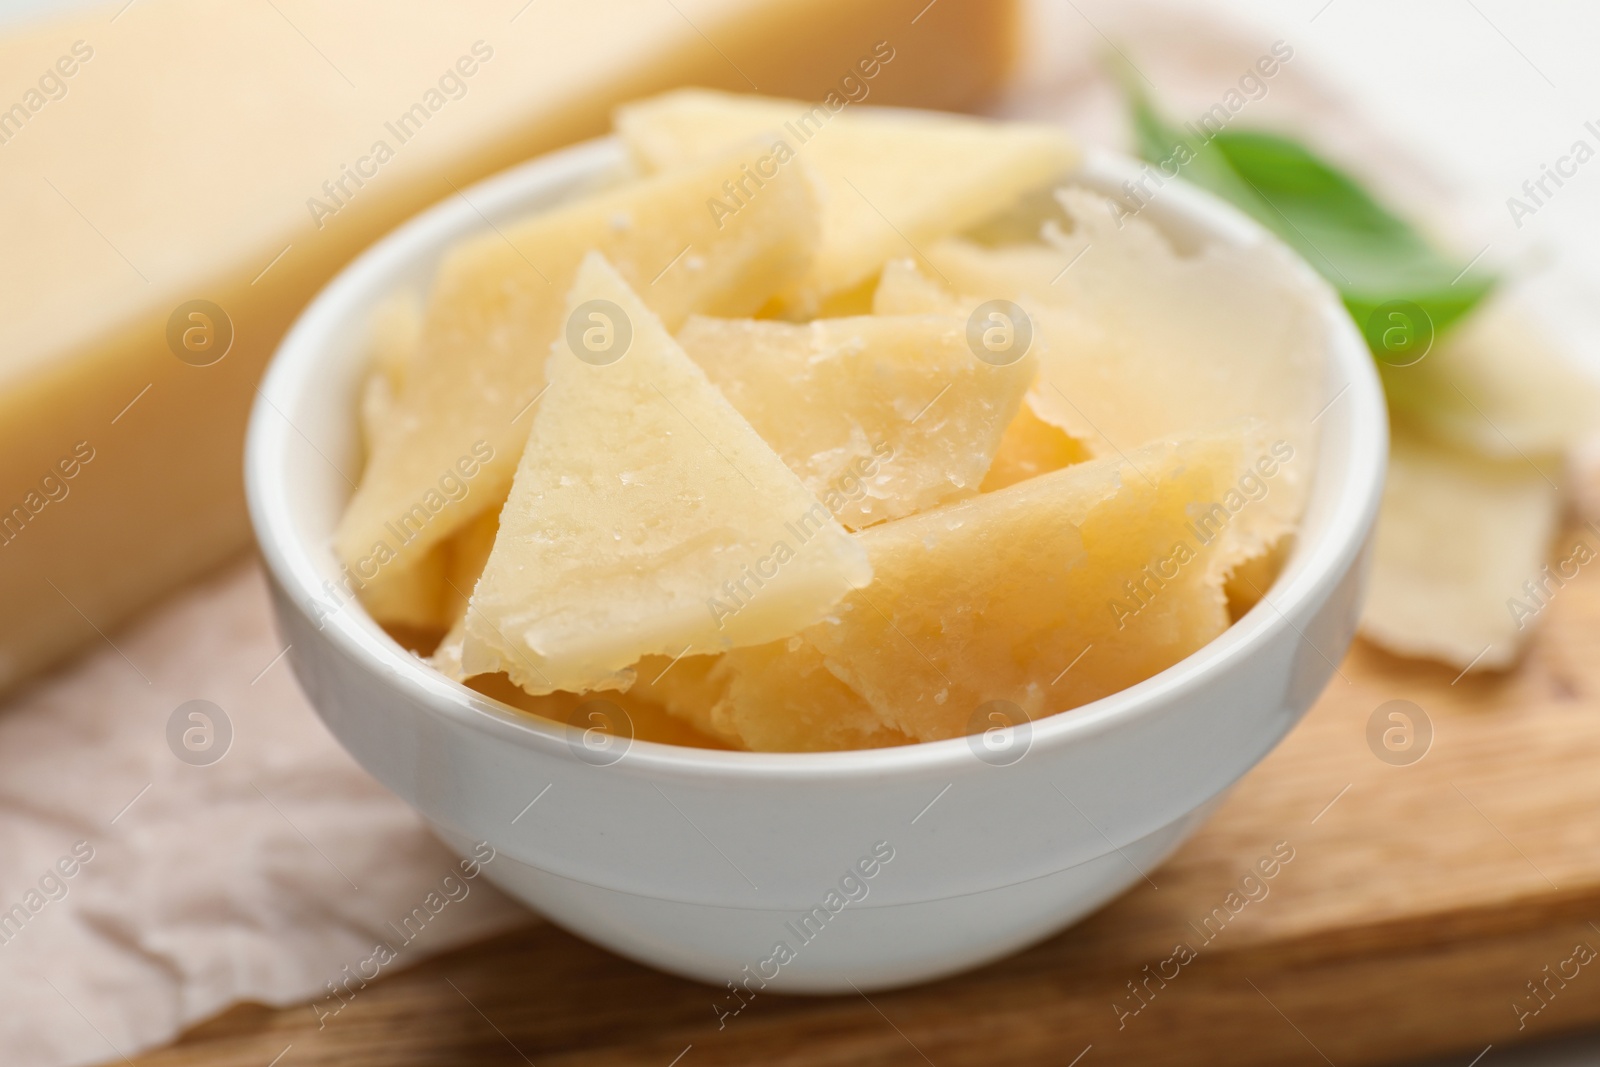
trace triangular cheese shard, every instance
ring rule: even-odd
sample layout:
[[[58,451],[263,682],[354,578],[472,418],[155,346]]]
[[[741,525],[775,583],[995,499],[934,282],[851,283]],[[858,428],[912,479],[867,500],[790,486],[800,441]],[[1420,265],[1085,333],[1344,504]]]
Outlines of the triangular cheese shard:
[[[740,315],[752,313],[803,275],[812,258],[819,227],[816,192],[803,164],[784,168],[735,217],[719,218],[706,205],[763,150],[737,144],[718,156],[563,203],[518,222],[494,228],[453,248],[442,260],[427,304],[418,351],[388,412],[393,425],[374,437],[366,471],[335,533],[335,548],[348,567],[365,574],[377,567],[403,566],[506,497],[528,430],[530,408],[542,389],[544,360],[564,318],[564,301],[585,252],[598,249],[643,293],[648,306],[674,329],[691,313]]]
[[[1399,655],[1433,658],[1466,670],[1502,670],[1514,665],[1545,606],[1595,553],[1594,542],[1586,533],[1569,544],[1557,544],[1556,563],[1546,566],[1559,527],[1562,503],[1559,491],[1528,461],[1497,462],[1433,444],[1401,425],[1392,438],[1385,490],[1373,541],[1371,574],[1359,629],[1364,637]]]
[[[1029,346],[1018,344],[1015,352],[992,353],[970,343],[965,316],[854,316],[794,324],[768,320],[691,318],[677,336],[680,344],[762,436],[847,528],[856,530],[975,494],[1038,368]]]
[[[699,726],[745,747],[790,750],[856,744],[874,718],[884,735],[932,741],[980,731],[993,701],[1014,704],[1031,719],[1072,708],[1138,683],[1184,658],[1223,632],[1229,623],[1223,594],[1207,571],[1228,527],[1259,502],[1242,502],[1236,512],[1224,505],[1258,447],[1250,426],[1233,433],[1152,444],[1128,454],[1081,463],[949,506],[869,529],[859,535],[875,568],[872,584],[851,594],[827,619],[788,640],[727,653],[718,669],[729,677],[723,700]],[[835,721],[825,724],[817,707],[836,706]]]
[[[890,257],[912,253],[933,239],[961,231],[1004,209],[1021,195],[1059,179],[1077,165],[1078,149],[1058,127],[1021,123],[1000,124],[964,116],[854,108],[837,96],[818,104],[685,88],[624,106],[615,114],[615,127],[642,166],[653,171],[705,156],[746,138],[764,136],[770,144],[768,168],[783,169],[794,158],[811,164],[824,186],[822,241],[813,269],[789,302],[793,310],[814,314],[823,299],[868,281]],[[742,209],[748,182],[728,190],[722,198],[729,213]]]
[[[545,368],[550,388],[537,411],[487,566],[470,603],[461,665],[465,675],[503,671],[529,693],[627,688],[633,678],[628,668],[643,656],[709,653],[784,637],[825,617],[850,589],[871,580],[867,555],[679,347],[658,319],[598,252],[589,254],[569,295],[567,321]]]
[[[1037,334],[1041,371],[1026,401],[1039,418],[1081,441],[1094,456],[1121,456],[1149,442],[1211,431],[1242,418],[1259,418],[1268,425],[1267,448],[1257,459],[1276,470],[1270,497],[1230,533],[1230,548],[1215,558],[1218,578],[1244,559],[1263,554],[1297,523],[1309,492],[1317,442],[1317,416],[1334,394],[1326,386],[1315,292],[1323,283],[1297,267],[1274,242],[1264,238],[1244,245],[1214,244],[1181,256],[1163,234],[1143,219],[1113,220],[1097,193],[1066,188],[1060,199],[1077,224],[1071,233],[1050,232],[1050,244],[987,248],[955,238],[926,246],[927,265],[897,263],[886,269],[875,298],[875,312],[901,314],[970,308],[992,299],[1015,300],[1029,317]]]

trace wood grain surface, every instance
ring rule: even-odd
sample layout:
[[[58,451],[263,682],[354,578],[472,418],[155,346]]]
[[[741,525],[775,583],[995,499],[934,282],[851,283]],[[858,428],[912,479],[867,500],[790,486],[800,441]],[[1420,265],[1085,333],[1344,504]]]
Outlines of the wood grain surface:
[[[137,1059],[140,1067],[366,1067],[435,1064],[520,1065],[924,1064],[1335,1064],[1346,1067],[1460,1052],[1463,1065],[1484,1049],[1600,1021],[1600,960],[1573,962],[1600,943],[1600,584],[1588,575],[1558,591],[1525,662],[1509,675],[1460,677],[1446,668],[1400,660],[1358,643],[1305,723],[1239,785],[1204,829],[1150,878],[1077,927],[1020,955],[965,976],[900,992],[828,998],[758,997],[720,1029],[712,1007],[720,992],[628,963],[544,923],[441,957],[371,985],[320,1031],[311,1009],[237,1008],[191,1031],[176,1046]],[[1404,766],[1379,759],[1367,741],[1368,719],[1388,700],[1412,700],[1431,722],[1433,738],[1424,758]],[[1294,857],[1234,915],[1225,908],[1228,893],[1281,841]],[[1170,963],[1180,942],[1194,958]]]

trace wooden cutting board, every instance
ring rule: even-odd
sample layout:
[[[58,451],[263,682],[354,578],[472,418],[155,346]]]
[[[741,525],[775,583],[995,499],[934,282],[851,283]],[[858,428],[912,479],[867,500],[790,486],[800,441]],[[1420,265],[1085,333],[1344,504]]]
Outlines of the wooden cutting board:
[[[1600,1021],[1600,957],[1600,904],[1600,582],[1587,573],[1557,592],[1526,662],[1508,676],[1466,676],[1357,645],[1301,727],[1241,783],[1198,836],[1136,888],[1072,930],[1013,958],[958,978],[901,992],[826,998],[758,997],[720,1030],[713,1009],[720,992],[625,962],[545,924],[450,954],[371,985],[320,1032],[311,1010],[239,1007],[195,1029],[174,1047],[138,1059],[140,1066],[285,1067],[450,1064],[500,1065],[921,1064],[1332,1064],[1349,1067],[1452,1053],[1467,1061],[1485,1049]],[[1422,759],[1405,765],[1379,758],[1367,741],[1369,717],[1390,700],[1412,701],[1432,725],[1432,741]],[[1294,855],[1269,882],[1240,882],[1274,847]]]

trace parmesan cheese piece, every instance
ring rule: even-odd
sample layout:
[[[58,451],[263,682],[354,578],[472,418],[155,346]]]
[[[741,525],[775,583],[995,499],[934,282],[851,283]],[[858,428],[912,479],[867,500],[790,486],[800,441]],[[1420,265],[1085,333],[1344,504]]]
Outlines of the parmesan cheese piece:
[[[777,170],[796,158],[808,161],[822,178],[826,191],[822,249],[805,283],[783,303],[802,315],[816,312],[824,299],[869,281],[890,257],[916,250],[930,240],[958,232],[1009,206],[1014,200],[1065,175],[1079,160],[1075,145],[1060,129],[1042,125],[985,122],[964,117],[852,110],[845,101],[815,105],[685,89],[625,106],[617,114],[617,129],[644,167],[659,169],[711,154],[744,137],[763,136],[771,147],[767,165]],[[719,199],[720,210],[734,217],[751,195],[749,182],[734,182]]]
[[[1527,460],[1494,461],[1441,448],[1398,428],[1392,439],[1387,482],[1374,538],[1372,567],[1359,630],[1364,637],[1398,654],[1434,658],[1463,670],[1503,669],[1513,665],[1549,601],[1594,552],[1587,544],[1565,578],[1546,565],[1559,518],[1561,498],[1558,488]]]
[[[506,497],[528,432],[527,413],[542,394],[544,359],[564,322],[566,296],[586,252],[599,249],[630,281],[672,329],[691,312],[750,313],[801,276],[811,261],[818,235],[818,209],[811,180],[803,167],[791,168],[767,184],[750,208],[731,221],[718,220],[703,205],[730,176],[736,176],[755,150],[747,148],[579,199],[471,239],[452,250],[441,263],[425,316],[418,353],[391,408],[395,426],[375,437],[373,454],[335,533],[335,546],[346,565],[360,574],[412,567],[427,550]]]
[[[384,0],[233,5],[201,0],[141,0],[19,30],[0,39],[0,69],[9,73],[0,106],[0,293],[0,604],[0,689],[114,626],[161,592],[241,551],[249,540],[240,478],[243,431],[259,372],[298,310],[345,262],[400,221],[483,176],[574,140],[603,133],[616,103],[686,83],[748,90],[747,73],[766,91],[819,100],[831,92],[884,102],[959,109],[994,91],[1010,64],[1015,42],[1015,4],[993,0],[916,0],[595,0],[580,4],[510,4],[485,0],[413,3],[400,19]],[[213,347],[178,358],[168,345],[169,323],[212,331]],[[174,312],[204,299],[226,316],[206,327]],[[355,457],[338,442],[317,441],[355,480]],[[887,64],[873,57],[881,40],[898,50]]]
[[[1233,566],[1266,553],[1298,521],[1309,490],[1316,446],[1322,360],[1310,291],[1280,247],[1264,240],[1247,246],[1210,245],[1190,256],[1179,255],[1160,232],[1143,220],[1112,221],[1096,193],[1067,188],[1060,199],[1078,225],[1070,234],[1053,233],[1051,243],[988,248],[952,237],[926,247],[927,265],[899,260],[886,267],[873,303],[877,314],[974,310],[987,300],[1011,300],[1034,333],[1042,368],[1026,402],[1040,419],[1064,431],[1096,457],[1126,455],[1146,443],[1215,430],[1241,418],[1262,417],[1270,430],[1257,473],[1246,474],[1241,489],[1252,502],[1229,531],[1230,548],[1214,558],[1218,580]]]
[[[1031,352],[1010,353],[1000,364],[978,359],[968,342],[965,319],[947,316],[851,316],[796,324],[763,320],[689,319],[677,340],[752,425],[848,529],[856,530],[976,493],[1038,367]]]
[[[690,716],[697,728],[750,748],[782,750],[869,746],[950,738],[970,733],[993,701],[1012,703],[1030,719],[1075,707],[1143,680],[1199,649],[1229,625],[1224,596],[1208,569],[1224,541],[1191,517],[1225,492],[1247,466],[1257,443],[1233,434],[1153,444],[1132,453],[1073,465],[970,499],[861,532],[875,572],[871,584],[853,593],[827,619],[786,640],[729,652],[710,675],[726,679],[717,704]]]
[[[662,324],[599,253],[588,254],[568,299],[568,328],[554,346],[547,366],[548,392],[537,412],[490,557],[470,600],[460,664],[464,675],[504,672],[528,693],[628,688],[634,679],[630,667],[643,656],[705,653],[777,639],[816,622],[872,573],[865,553],[675,342]]]

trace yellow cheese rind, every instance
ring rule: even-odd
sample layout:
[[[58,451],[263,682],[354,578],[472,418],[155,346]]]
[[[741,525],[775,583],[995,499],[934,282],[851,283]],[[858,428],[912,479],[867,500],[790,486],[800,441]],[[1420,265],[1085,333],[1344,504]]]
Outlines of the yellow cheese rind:
[[[547,362],[549,389],[537,412],[489,560],[468,608],[462,668],[467,675],[503,671],[530,693],[628,688],[632,667],[642,656],[708,653],[785,637],[825,616],[850,589],[871,579],[865,551],[834,519],[680,348],[662,324],[603,257],[593,252],[585,260],[568,300],[569,318],[581,324],[598,312],[610,319],[602,356],[585,349],[591,338],[580,330],[563,331]]]
[[[767,156],[780,168],[792,157],[813,165],[825,187],[822,243],[815,266],[787,304],[797,313],[813,314],[829,295],[850,290],[871,278],[889,258],[913,252],[931,240],[960,231],[1001,210],[1023,194],[1059,179],[1077,165],[1079,152],[1059,128],[1021,123],[1000,124],[962,116],[887,112],[684,89],[619,108],[615,126],[642,166],[655,170],[703,157],[745,137],[762,136],[772,147]],[[746,195],[737,186],[723,198],[729,211],[738,210]]]
[[[691,318],[678,335],[679,342],[741,413],[846,528],[854,530],[902,517],[976,492],[1038,366],[1031,351],[1000,367],[978,359],[968,342],[965,319],[946,316],[858,316],[794,324],[774,321]]]
[[[611,258],[653,310],[674,328],[691,312],[749,313],[796,280],[809,265],[818,235],[814,188],[803,167],[788,168],[738,217],[722,221],[706,209],[706,201],[751,158],[751,149],[741,148],[609,191],[598,193],[477,237],[454,249],[441,264],[428,305],[420,351],[392,410],[397,426],[376,440],[374,453],[335,534],[335,546],[348,566],[393,555],[402,565],[505,497],[529,426],[526,412],[543,389],[543,360],[563,323],[566,294],[585,254],[594,249]]]
[[[981,709],[995,699],[1012,702],[1031,718],[1072,708],[1140,682],[1197,650],[1229,625],[1223,595],[1209,568],[1225,542],[1217,530],[1195,525],[1193,516],[1221,498],[1248,463],[1254,431],[1149,445],[1130,454],[1082,463],[952,505],[860,533],[873,563],[873,582],[795,640],[726,655],[731,708],[714,712],[707,727],[744,744],[803,748],[817,721],[809,706],[832,707],[857,736],[865,732],[865,707],[882,729],[918,740],[949,739],[982,727]],[[810,668],[814,658],[825,666],[825,676]]]

